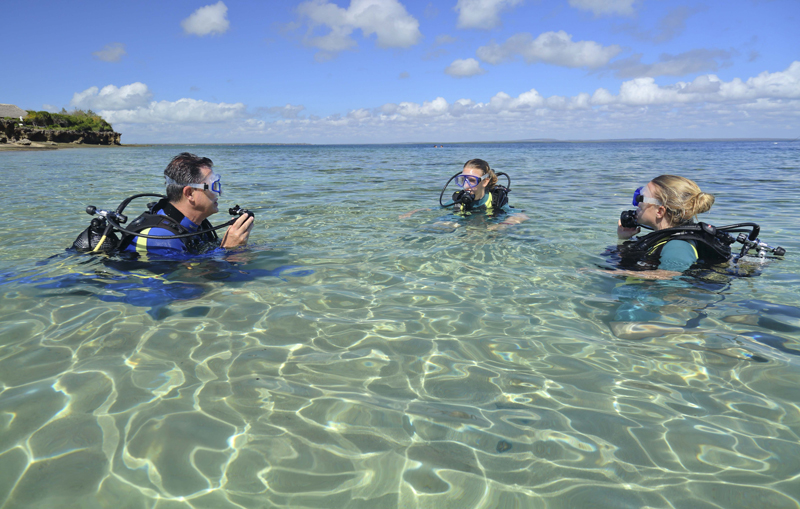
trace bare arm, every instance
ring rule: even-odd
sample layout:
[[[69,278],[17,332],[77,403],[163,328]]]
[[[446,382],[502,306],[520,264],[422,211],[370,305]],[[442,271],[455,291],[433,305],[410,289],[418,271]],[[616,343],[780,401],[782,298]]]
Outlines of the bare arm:
[[[429,208],[424,208],[420,209],[417,209],[399,216],[399,219],[405,219],[410,217],[414,214],[418,212],[432,210]]]
[[[682,273],[680,272],[658,269],[654,270],[641,271],[621,270],[610,271],[614,275],[622,275],[649,280],[668,280],[681,275]]]

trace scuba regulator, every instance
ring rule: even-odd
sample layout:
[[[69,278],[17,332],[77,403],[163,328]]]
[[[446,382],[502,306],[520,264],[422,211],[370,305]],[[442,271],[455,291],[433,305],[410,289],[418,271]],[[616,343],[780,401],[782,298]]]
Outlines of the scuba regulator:
[[[630,228],[643,227],[649,229],[653,229],[643,225],[639,225],[636,220],[636,210],[628,210],[622,212],[620,216],[620,222],[622,227],[626,228]]]
[[[241,215],[245,215],[245,214],[251,217],[254,217],[254,213],[246,209],[242,209],[237,203],[234,207],[230,208],[229,209],[229,214],[232,216],[240,217]]]
[[[453,193],[452,197],[453,205],[463,212],[467,212],[471,210],[475,201],[474,193],[473,193],[468,190],[464,189]]]

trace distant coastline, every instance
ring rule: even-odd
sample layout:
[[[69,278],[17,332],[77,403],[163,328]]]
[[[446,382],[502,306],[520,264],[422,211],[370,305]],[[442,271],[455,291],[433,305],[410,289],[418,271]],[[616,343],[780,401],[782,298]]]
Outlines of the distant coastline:
[[[621,139],[574,140],[548,139],[533,139],[498,141],[479,141],[457,142],[420,142],[398,143],[399,144],[443,145],[474,144],[494,144],[517,143],[628,143],[676,142],[794,142],[800,142],[800,138],[690,138],[625,138]]]
[[[220,146],[342,146],[352,145],[356,146],[387,145],[408,146],[412,145],[433,146],[440,148],[459,145],[479,145],[524,143],[529,144],[579,144],[602,143],[646,143],[679,142],[683,143],[700,142],[751,142],[800,143],[800,138],[669,138],[634,138],[629,139],[570,140],[550,139],[539,139],[496,141],[431,142],[362,143],[332,143],[328,144],[300,143],[143,143],[112,145],[99,145],[49,142],[32,142],[28,145],[23,145],[4,143],[0,144],[0,152],[11,151],[28,151],[85,148],[115,148],[120,149],[150,147],[187,146],[209,147]]]
[[[613,139],[580,140],[541,139],[505,140],[481,141],[460,141],[456,142],[430,141],[397,142],[351,143],[243,143],[239,142],[231,143],[198,143],[194,142],[180,143],[154,143],[126,144],[127,147],[164,146],[307,146],[390,145],[402,146],[407,145],[439,146],[458,145],[488,144],[531,143],[636,143],[667,142],[800,142],[800,137],[796,138],[647,138]]]

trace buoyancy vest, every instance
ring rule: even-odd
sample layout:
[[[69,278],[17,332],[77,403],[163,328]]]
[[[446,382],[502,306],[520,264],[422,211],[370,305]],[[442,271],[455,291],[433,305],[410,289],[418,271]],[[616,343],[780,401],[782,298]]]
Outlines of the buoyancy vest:
[[[625,268],[653,269],[658,267],[660,260],[660,254],[667,242],[674,240],[681,240],[689,242],[695,247],[698,257],[698,262],[710,264],[724,263],[731,259],[732,254],[730,245],[734,239],[728,234],[718,230],[712,226],[701,222],[696,224],[692,223],[680,226],[655,231],[637,239],[624,242],[619,248],[619,252],[621,259],[620,264]]]
[[[158,228],[166,230],[175,235],[192,233],[180,223],[186,217],[165,198],[160,201],[148,204],[148,211],[142,214],[129,224],[126,230],[139,233],[151,228]],[[216,232],[212,230],[194,236],[178,238],[186,248],[187,252],[198,253],[206,243],[215,243],[219,240]],[[134,240],[138,236],[123,233],[118,250],[123,252]],[[213,227],[207,219],[199,225],[199,230],[207,230]],[[164,214],[157,213],[162,210]]]

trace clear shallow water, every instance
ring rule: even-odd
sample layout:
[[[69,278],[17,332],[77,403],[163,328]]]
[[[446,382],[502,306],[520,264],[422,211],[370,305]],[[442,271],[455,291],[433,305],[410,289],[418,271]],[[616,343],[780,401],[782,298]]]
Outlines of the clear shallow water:
[[[688,143],[494,144],[447,146],[348,146],[326,147],[181,146],[0,153],[4,205],[0,229],[0,502],[2,507],[600,507],[798,507],[800,499],[800,317],[797,209],[799,143]],[[132,193],[161,191],[163,167],[183,149],[213,158],[224,181],[223,207],[237,203],[258,212],[249,250],[228,258],[134,268],[63,251],[88,223],[85,205],[112,208]],[[602,271],[604,248],[615,243],[615,224],[621,210],[629,209],[632,190],[656,175],[669,172],[689,176],[718,201],[702,219],[718,225],[752,220],[762,225],[762,240],[787,248],[786,259],[694,280],[644,283]],[[498,232],[480,217],[457,221],[457,229],[440,225],[454,218],[436,209],[398,220],[402,213],[436,204],[443,182],[474,156],[513,176],[511,203],[532,218],[521,225]],[[643,309],[649,320],[611,329],[620,308]],[[143,205],[134,203],[126,212],[133,218]]]

